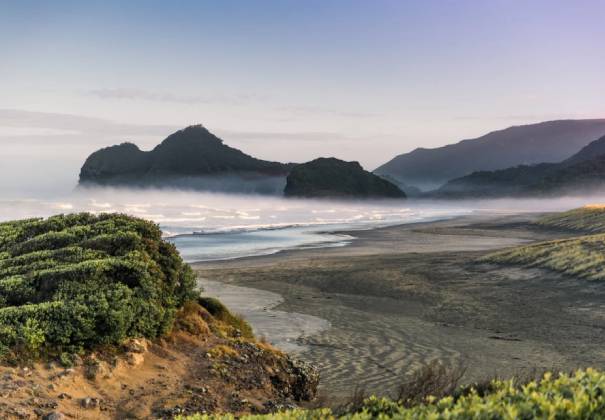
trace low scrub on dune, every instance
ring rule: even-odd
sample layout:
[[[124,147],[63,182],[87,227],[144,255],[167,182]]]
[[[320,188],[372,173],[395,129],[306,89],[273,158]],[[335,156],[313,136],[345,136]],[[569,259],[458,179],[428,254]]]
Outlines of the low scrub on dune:
[[[26,350],[37,354],[42,348],[70,351],[102,344],[115,344],[129,337],[154,338],[167,332],[172,327],[176,312],[186,302],[198,297],[193,272],[182,260],[174,246],[162,239],[160,229],[153,222],[118,214],[95,215],[84,213],[56,216],[45,219],[32,219],[0,223],[0,345],[3,352],[13,349]]]
[[[605,205],[588,205],[584,207],[550,215],[538,219],[535,223],[543,227],[590,233],[605,233]]]
[[[605,374],[592,369],[578,371],[573,374],[558,374],[546,373],[541,379],[524,383],[518,383],[513,380],[505,381],[495,380],[483,389],[469,387],[441,398],[427,397],[424,402],[411,406],[390,399],[373,397],[366,399],[361,407],[354,411],[338,414],[329,409],[301,410],[290,410],[267,415],[250,415],[238,417],[247,420],[273,420],[350,419],[360,420],[381,419],[432,419],[436,420],[497,419],[507,420],[524,419],[597,419],[605,417]],[[186,417],[177,417],[177,420],[231,420],[235,417],[229,414],[219,415],[198,414]]]
[[[489,254],[478,261],[499,264],[510,264],[549,269],[564,274],[591,280],[605,280],[605,234],[599,234],[542,242],[530,245],[517,247]]]

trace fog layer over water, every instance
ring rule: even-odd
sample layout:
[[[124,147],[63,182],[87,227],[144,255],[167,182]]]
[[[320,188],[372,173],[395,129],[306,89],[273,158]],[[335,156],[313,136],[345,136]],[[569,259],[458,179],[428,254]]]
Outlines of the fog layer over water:
[[[238,195],[160,190],[135,190],[104,188],[78,189],[70,193],[48,199],[30,198],[0,200],[0,220],[50,216],[54,214],[84,211],[95,213],[120,212],[152,220],[159,224],[166,236],[175,243],[187,261],[214,260],[275,253],[279,250],[300,247],[338,246],[348,243],[353,237],[325,233],[330,231],[364,229],[397,224],[433,220],[481,212],[500,212],[504,213],[563,210],[595,202],[605,202],[605,197],[582,197],[539,200],[437,201],[409,200],[336,201],[287,199],[269,196]]]

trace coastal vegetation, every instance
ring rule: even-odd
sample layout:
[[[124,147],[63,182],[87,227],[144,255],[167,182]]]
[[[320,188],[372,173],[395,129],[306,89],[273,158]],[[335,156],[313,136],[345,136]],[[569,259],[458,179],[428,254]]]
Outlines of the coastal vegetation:
[[[541,379],[525,382],[494,380],[482,387],[471,386],[458,389],[450,395],[440,398],[428,395],[422,403],[410,406],[403,400],[393,400],[386,398],[371,397],[365,400],[361,406],[352,411],[341,413],[326,408],[311,410],[292,410],[266,415],[248,415],[239,418],[247,420],[279,420],[344,419],[367,420],[379,418],[386,419],[435,419],[452,420],[475,419],[500,419],[504,420],[525,419],[595,419],[605,417],[605,374],[593,369],[585,369],[571,374],[546,372]],[[220,414],[214,415],[199,414],[191,416],[175,418],[179,420],[231,420],[235,418],[232,414]]]
[[[545,268],[559,273],[590,280],[605,280],[605,234],[598,234],[542,242],[525,246],[521,246],[489,254],[478,261],[487,263],[521,265],[528,267]]]
[[[605,280],[605,233],[594,233],[595,232],[605,232],[605,208],[597,204],[543,217],[534,222],[539,226],[554,229],[560,229],[581,232],[594,232],[592,234],[548,241],[507,249],[488,254],[478,260],[487,263],[520,265],[528,267],[545,268],[563,274],[590,280]]]
[[[194,275],[189,267],[184,263],[173,245],[163,240],[158,226],[151,222],[123,215],[109,214],[95,215],[83,213],[56,216],[45,219],[32,219],[0,223],[0,342],[4,353],[15,348],[35,352],[45,348],[61,351],[71,351],[103,344],[116,344],[130,337],[155,338],[170,331],[176,312],[187,301],[197,298]]]

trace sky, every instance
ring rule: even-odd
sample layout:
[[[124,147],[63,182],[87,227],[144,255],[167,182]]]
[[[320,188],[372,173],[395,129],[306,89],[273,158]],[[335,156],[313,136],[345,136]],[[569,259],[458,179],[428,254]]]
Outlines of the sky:
[[[100,147],[130,140],[148,150],[176,129],[199,122],[230,144],[260,158],[284,161],[304,161],[323,155],[358,161],[371,170],[395,156],[418,147],[435,147],[509,126],[562,118],[605,118],[605,24],[605,0],[440,0],[172,1],[62,1],[0,0],[0,182],[9,182],[16,174],[41,188],[50,183],[76,183],[79,166],[88,154]]]

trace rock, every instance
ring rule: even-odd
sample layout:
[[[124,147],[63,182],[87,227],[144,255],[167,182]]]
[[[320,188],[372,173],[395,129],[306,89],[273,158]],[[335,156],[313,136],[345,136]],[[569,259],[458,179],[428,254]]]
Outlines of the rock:
[[[143,186],[160,186],[185,187],[189,189],[209,189],[219,191],[239,192],[276,193],[282,185],[282,180],[287,174],[292,165],[266,161],[257,159],[227,145],[201,125],[187,127],[171,135],[150,151],[142,151],[133,143],[124,143],[96,151],[87,158],[80,172],[80,184],[122,185]],[[215,183],[211,181],[195,182],[194,179],[214,175],[240,177],[242,182],[221,182]]]
[[[127,352],[134,353],[144,353],[148,351],[149,341],[143,338],[137,338],[128,340],[124,343],[124,347]]]
[[[126,355],[126,359],[129,364],[133,366],[137,366],[143,363],[145,358],[144,354],[140,353],[127,353]]]
[[[88,409],[96,408],[99,404],[99,400],[96,398],[87,397],[80,400],[80,404],[83,408]]]
[[[42,420],[65,420],[66,418],[64,414],[60,412],[54,411],[56,412],[49,413],[42,417]]]
[[[398,187],[390,182],[363,169],[358,162],[347,162],[333,158],[321,158],[296,166],[287,177],[287,182],[284,192],[285,196],[294,197],[341,198],[403,198],[407,197]]]
[[[320,378],[319,370],[314,366],[301,360],[290,358],[288,358],[289,372],[295,379],[291,386],[291,392],[293,397],[298,401],[312,401],[316,396]]]
[[[20,419],[25,419],[30,418],[30,415],[27,410],[26,410],[22,408],[16,408],[13,412],[14,416]]]

